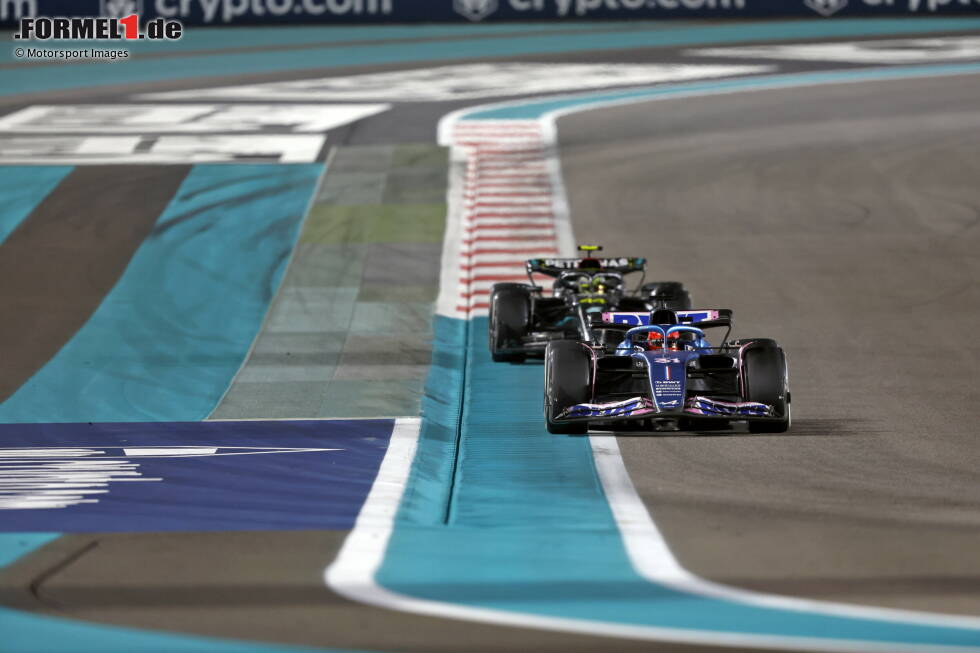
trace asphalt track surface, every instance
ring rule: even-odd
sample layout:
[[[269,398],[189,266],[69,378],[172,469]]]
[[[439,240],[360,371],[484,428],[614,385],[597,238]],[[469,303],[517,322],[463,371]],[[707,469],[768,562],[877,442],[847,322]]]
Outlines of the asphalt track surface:
[[[980,172],[980,79],[973,77],[839,85],[640,104],[576,114],[559,121],[562,163],[577,239],[650,256],[654,276],[683,279],[699,306],[735,308],[737,336],[775,337],[788,351],[794,410],[793,429],[786,435],[762,437],[738,433],[618,438],[629,473],[681,562],[697,574],[725,583],[780,594],[963,614],[980,614],[980,558],[977,554],[980,481],[976,443],[978,346],[972,335],[980,315],[980,246],[978,176]]]
[[[641,104],[574,115],[559,122],[562,163],[577,238],[650,257],[655,274],[683,279],[699,303],[735,308],[739,335],[775,336],[790,352],[795,424],[788,436],[751,436],[737,433],[619,437],[620,447],[634,482],[682,563],[703,576],[730,584],[783,594],[980,615],[980,563],[976,551],[980,478],[976,456],[977,346],[970,338],[980,313],[976,181],[980,173],[980,84],[975,76],[942,79],[841,85]],[[5,605],[105,623],[293,644],[394,651],[507,650],[603,650],[688,651],[721,649],[603,639],[423,617],[350,603],[324,589],[319,573],[333,558],[346,532],[69,535],[1,573]],[[341,142],[356,144],[432,141],[437,118],[457,105],[424,103],[361,123],[336,135]],[[100,288],[120,273],[152,215],[103,250],[92,285]],[[635,51],[618,54],[517,57],[522,60],[663,60],[670,52]],[[42,95],[52,101],[110,99],[121,88]],[[64,327],[93,309],[83,290]],[[167,82],[138,89],[187,88],[195,84]],[[19,366],[23,377],[38,358],[33,356]],[[41,98],[7,99],[12,106]],[[92,198],[83,188],[75,199]]]
[[[5,242],[3,255],[0,259],[0,276],[8,280],[0,291],[0,301],[20,319],[2,321],[0,339],[8,353],[0,377],[0,401],[5,400],[46,363],[87,320],[124,271],[136,248],[151,231],[156,220],[187,173],[188,166],[109,166],[76,168],[35,210],[24,228],[15,230]],[[80,197],[84,197],[87,210],[83,213],[73,209],[79,205]]]

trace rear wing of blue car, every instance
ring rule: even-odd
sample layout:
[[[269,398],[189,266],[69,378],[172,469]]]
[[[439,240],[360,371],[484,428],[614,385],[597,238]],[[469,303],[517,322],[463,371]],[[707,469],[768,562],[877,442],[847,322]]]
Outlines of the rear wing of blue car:
[[[729,309],[699,309],[701,310],[675,311],[680,324],[695,324],[700,328],[726,327],[731,328],[733,324],[733,311]],[[646,326],[650,324],[650,312],[606,312],[602,314],[602,323],[613,325],[622,325],[627,327]]]
[[[625,274],[645,271],[646,259],[642,257],[630,257],[590,258],[538,258],[526,260],[526,267],[528,274],[541,274],[557,278],[562,272],[573,271],[579,271],[591,273],[606,272]]]

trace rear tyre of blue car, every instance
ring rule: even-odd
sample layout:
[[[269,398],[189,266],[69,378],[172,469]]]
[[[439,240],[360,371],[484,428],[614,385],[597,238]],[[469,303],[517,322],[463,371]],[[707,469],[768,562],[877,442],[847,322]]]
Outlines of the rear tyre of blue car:
[[[745,353],[743,359],[746,399],[750,401],[773,405],[775,415],[780,416],[779,420],[749,422],[749,431],[753,433],[782,433],[787,431],[791,423],[791,413],[785,352],[772,341],[767,341],[764,345],[749,348]]]
[[[589,426],[584,422],[561,423],[553,421],[561,412],[574,405],[588,402],[591,398],[592,372],[591,357],[583,345],[573,341],[556,341],[548,344],[545,355],[545,378],[544,411],[548,432],[555,434],[586,434]]]
[[[489,305],[489,348],[494,362],[523,362],[527,356],[524,352],[514,350],[523,346],[522,340],[527,333],[531,317],[531,305],[529,288],[521,284],[497,284],[491,293]]]

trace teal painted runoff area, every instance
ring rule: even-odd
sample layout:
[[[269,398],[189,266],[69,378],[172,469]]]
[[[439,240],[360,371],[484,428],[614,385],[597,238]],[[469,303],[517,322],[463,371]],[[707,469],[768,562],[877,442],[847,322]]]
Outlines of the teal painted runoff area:
[[[458,425],[462,417],[466,347],[470,322],[435,315],[433,326],[434,333],[431,368],[427,378],[421,405],[423,418],[420,429],[419,443],[399,509],[399,519],[407,524],[440,527],[444,525],[450,500],[459,435]]]
[[[0,171],[0,227],[0,245],[68,174],[74,169],[70,166],[1,166]]]
[[[736,78],[705,82],[680,83],[610,92],[589,93],[559,96],[541,100],[504,103],[494,107],[478,108],[461,116],[460,120],[525,120],[538,119],[546,114],[557,111],[584,110],[622,102],[639,101],[689,94],[709,94],[733,91],[761,90],[834,83],[889,80],[942,75],[980,74],[980,63],[960,63],[818,72]]]
[[[10,565],[18,559],[59,537],[60,533],[0,533],[0,568]]]
[[[37,66],[25,64],[0,70],[0,94],[10,94],[214,76],[411,62],[574,52],[588,50],[614,50],[713,43],[737,43],[764,40],[781,41],[831,37],[835,38],[974,30],[980,28],[980,18],[904,18],[900,19],[770,21],[754,23],[736,22],[664,29],[664,23],[650,22],[650,28],[630,31],[610,30],[601,23],[591,23],[593,29],[576,35],[558,34],[515,35],[493,33],[492,37],[442,41],[434,40],[405,43],[353,43],[330,47],[206,54],[175,58],[135,57],[126,61]],[[406,38],[410,38],[412,27],[404,27]],[[474,30],[465,33],[476,37],[481,32]]]
[[[487,319],[479,318],[464,327],[442,318],[436,322],[437,359],[464,363],[462,404],[454,404],[448,395],[427,405],[418,455],[377,581],[389,590],[423,599],[527,614],[693,631],[945,646],[980,646],[980,629],[940,627],[765,608],[691,594],[648,581],[634,572],[598,479],[588,438],[547,434],[541,413],[543,373],[541,364],[516,365],[492,363],[486,348]],[[449,450],[457,453],[456,469],[448,475],[434,463]],[[451,488],[448,506],[437,484],[448,480]],[[448,432],[459,414],[458,445]],[[437,365],[434,383],[452,382]],[[450,349],[462,344],[459,355]]]
[[[40,371],[0,406],[0,422],[191,421],[205,418],[217,403],[244,359],[277,289],[324,164],[285,165],[195,165],[131,261],[124,274],[86,324]]]

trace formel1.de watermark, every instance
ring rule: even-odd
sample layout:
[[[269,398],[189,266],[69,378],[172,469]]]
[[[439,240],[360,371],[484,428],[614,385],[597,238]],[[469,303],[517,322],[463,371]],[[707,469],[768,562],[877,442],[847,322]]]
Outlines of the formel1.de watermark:
[[[24,43],[14,49],[14,58],[30,60],[79,60],[112,62],[130,58],[130,50],[119,47],[107,47],[111,41],[127,42],[137,40],[170,41],[181,39],[185,27],[180,21],[161,18],[156,18],[141,24],[139,14],[134,13],[121,17],[56,17],[41,16],[20,18],[17,29],[13,35],[13,39]],[[96,41],[101,47],[53,47],[58,42],[73,42]]]

